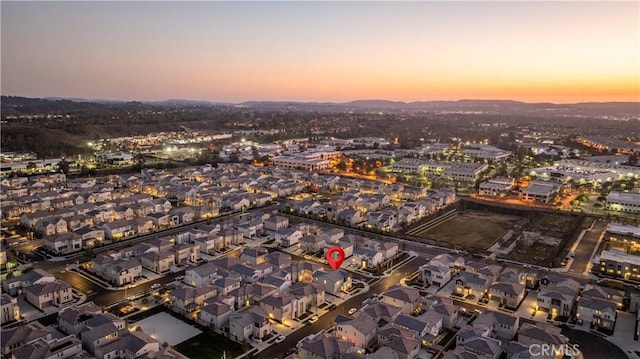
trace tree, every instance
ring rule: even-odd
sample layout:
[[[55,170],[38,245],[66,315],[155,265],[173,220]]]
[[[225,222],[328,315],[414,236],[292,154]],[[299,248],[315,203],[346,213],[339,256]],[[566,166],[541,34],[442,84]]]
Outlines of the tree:
[[[630,155],[627,161],[627,165],[632,166],[638,166],[639,162],[639,155],[635,153],[634,153]]]
[[[15,278],[13,277],[15,276],[13,272],[14,271],[9,271],[7,275],[6,276],[7,281],[9,279]]]
[[[58,163],[58,166],[62,172],[66,175],[68,175],[70,170],[70,163],[64,159],[62,161]]]

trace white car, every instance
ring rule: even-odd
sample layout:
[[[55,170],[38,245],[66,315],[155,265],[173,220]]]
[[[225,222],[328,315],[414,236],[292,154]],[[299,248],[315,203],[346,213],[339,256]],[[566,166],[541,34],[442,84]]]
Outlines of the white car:
[[[175,280],[179,280],[177,281],[184,279],[184,275],[179,275],[175,277]]]
[[[155,283],[151,285],[151,289],[157,289],[161,287],[161,284],[159,283]]]
[[[310,323],[315,323],[319,319],[318,315],[314,315],[307,321]]]
[[[261,343],[262,341],[262,339],[252,335],[250,338],[250,340],[256,343]]]
[[[351,315],[357,312],[357,308],[351,308],[350,310],[349,308],[348,314]]]
[[[280,335],[275,339],[275,343],[279,343],[283,342],[286,338],[284,335]]]

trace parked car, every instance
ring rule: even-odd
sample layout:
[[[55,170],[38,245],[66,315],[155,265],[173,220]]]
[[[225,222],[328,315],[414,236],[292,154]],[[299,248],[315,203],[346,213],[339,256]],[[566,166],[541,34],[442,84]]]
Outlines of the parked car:
[[[318,315],[313,315],[308,321],[309,324],[315,323],[319,319]]]
[[[178,275],[180,276],[176,276],[175,279],[176,280],[180,280],[184,279],[184,275]]]
[[[276,338],[275,343],[279,343],[283,342],[286,338],[284,335],[280,335]]]
[[[253,335],[250,338],[250,340],[256,343],[261,343],[262,341],[262,339]]]
[[[351,308],[350,310],[349,308],[348,314],[351,315],[357,312],[357,308]]]
[[[291,347],[293,348],[290,348],[286,351],[285,356],[286,356],[290,355],[296,352],[297,350],[297,348],[295,347]]]
[[[159,283],[155,283],[151,285],[151,289],[157,289],[161,287],[161,284]]]
[[[335,304],[331,304],[328,308],[328,310],[333,310],[337,309],[337,305]]]

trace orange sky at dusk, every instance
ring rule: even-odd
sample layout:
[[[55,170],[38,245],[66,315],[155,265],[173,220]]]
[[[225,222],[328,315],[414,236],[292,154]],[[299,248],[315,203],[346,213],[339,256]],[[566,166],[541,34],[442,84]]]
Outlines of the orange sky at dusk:
[[[620,2],[211,2],[53,2],[39,3],[2,1],[2,94],[35,97],[53,96],[98,99],[155,100],[174,98],[228,102],[263,100],[328,101],[341,102],[362,99],[383,99],[405,101],[474,99],[509,99],[529,102],[640,101],[640,2]]]

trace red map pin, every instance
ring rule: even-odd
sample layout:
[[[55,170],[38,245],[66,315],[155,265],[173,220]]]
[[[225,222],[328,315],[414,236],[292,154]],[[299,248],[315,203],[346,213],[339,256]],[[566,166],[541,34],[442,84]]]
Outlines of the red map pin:
[[[343,262],[345,258],[345,254],[342,248],[337,246],[334,246],[329,249],[326,253],[326,258],[329,265],[335,270],[339,269]]]

